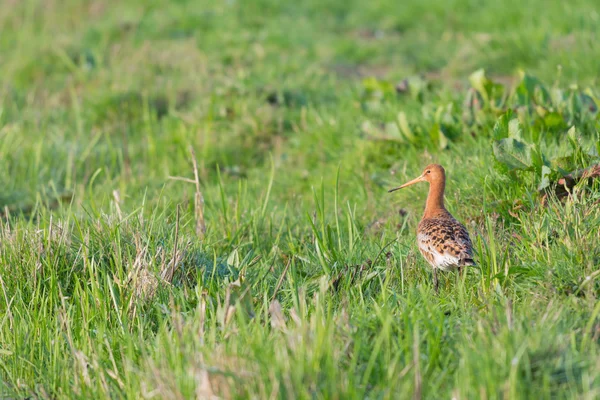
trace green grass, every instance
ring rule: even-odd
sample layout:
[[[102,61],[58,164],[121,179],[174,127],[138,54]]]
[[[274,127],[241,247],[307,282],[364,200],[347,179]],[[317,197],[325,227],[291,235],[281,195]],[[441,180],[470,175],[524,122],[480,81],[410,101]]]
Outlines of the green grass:
[[[539,188],[549,190],[561,175],[599,162],[600,136],[598,73],[600,14],[595,0],[562,2],[532,1],[325,1],[59,1],[22,0],[0,10],[0,398],[378,398],[573,398],[592,399],[600,396],[600,184],[579,184],[570,199],[549,198],[544,206]],[[416,249],[415,237],[427,190],[424,184],[390,195],[385,190],[416,176],[430,162],[443,163],[448,173],[447,206],[470,230],[479,263],[464,275],[443,274],[439,296],[434,294],[430,270]],[[397,92],[394,86],[407,77],[408,89]]]

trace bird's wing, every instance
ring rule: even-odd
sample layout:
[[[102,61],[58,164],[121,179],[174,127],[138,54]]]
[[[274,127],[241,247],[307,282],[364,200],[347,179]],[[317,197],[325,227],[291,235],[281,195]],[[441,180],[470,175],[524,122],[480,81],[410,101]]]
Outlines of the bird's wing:
[[[458,221],[454,220],[453,227],[453,232],[454,240],[456,244],[456,250],[460,259],[468,263],[473,263],[473,248],[471,240],[468,232],[466,228]]]
[[[458,265],[459,259],[453,252],[439,245],[435,238],[424,233],[419,233],[417,237],[420,251],[431,265],[436,268],[445,269]]]
[[[472,244],[468,232],[465,227],[453,218],[435,219],[424,220],[420,223],[418,237],[419,248],[431,264],[440,268],[447,268],[453,266],[474,264],[472,253]]]

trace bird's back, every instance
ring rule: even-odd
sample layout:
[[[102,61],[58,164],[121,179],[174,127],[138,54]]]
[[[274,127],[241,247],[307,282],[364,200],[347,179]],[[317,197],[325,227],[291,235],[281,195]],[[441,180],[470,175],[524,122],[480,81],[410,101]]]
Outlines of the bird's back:
[[[454,218],[451,214],[446,211],[435,216],[422,218],[418,226],[418,233],[417,238],[420,251],[430,264],[435,268],[443,270],[449,270],[463,266],[474,265],[472,244],[468,232],[464,226]]]

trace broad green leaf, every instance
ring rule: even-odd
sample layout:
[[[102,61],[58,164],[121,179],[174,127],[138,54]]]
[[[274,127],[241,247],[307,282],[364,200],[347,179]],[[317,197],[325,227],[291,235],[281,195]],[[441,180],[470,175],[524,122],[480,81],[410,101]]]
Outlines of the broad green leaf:
[[[568,130],[567,135],[568,139],[572,149],[576,153],[582,150],[578,138],[577,132],[575,126],[573,126]]]
[[[437,124],[434,124],[430,130],[430,137],[432,142],[437,145],[440,149],[444,149],[447,148],[448,144],[448,139],[441,129],[440,125],[436,123]]]
[[[480,69],[470,74],[469,79],[471,85],[483,98],[488,105],[493,108],[497,107],[503,98],[504,90],[505,89],[503,85],[495,83],[486,76],[484,69]]]
[[[490,82],[487,78],[485,74],[485,69],[479,69],[471,74],[469,77],[470,82],[472,87],[476,90],[483,96],[485,100],[489,100],[487,87],[489,86]]]
[[[554,107],[556,107],[564,103],[566,100],[564,91],[559,88],[555,87],[553,87],[550,91],[550,96],[552,100]]]
[[[448,146],[449,141],[447,137],[442,129],[440,129],[439,132],[439,145],[440,149],[446,149]]]
[[[575,142],[577,139],[576,129],[575,126],[573,126],[568,130],[567,134],[571,142]]]
[[[536,172],[538,172],[542,171],[543,167],[548,165],[546,158],[540,149],[538,145],[531,145],[531,157],[532,165],[534,168]]]
[[[563,129],[567,126],[562,115],[557,112],[550,112],[544,116],[543,121],[546,128],[556,130]]]
[[[505,166],[510,170],[528,170],[532,168],[531,150],[531,146],[515,138],[510,137],[493,142],[493,152],[496,160]]]
[[[519,104],[529,106],[532,101],[537,104],[548,104],[551,100],[551,96],[549,92],[539,79],[525,73],[524,71],[519,70],[520,82],[517,87],[516,92]]]
[[[508,112],[503,115],[499,118],[494,126],[493,131],[493,140],[500,140],[511,136],[511,129],[513,133],[518,133],[520,138],[520,127],[518,124],[518,119],[513,118],[513,113],[510,109]],[[517,121],[516,125],[510,126],[511,121]]]
[[[495,124],[493,128],[493,134],[492,136],[494,140],[500,140],[508,137],[508,123],[509,119],[506,114],[500,117]]]
[[[550,176],[552,172],[552,171],[549,167],[544,165],[541,170],[541,178],[540,182],[538,186],[538,190],[542,190],[550,185]]]
[[[515,118],[515,119],[510,120],[508,126],[508,133],[509,137],[517,139],[522,139],[522,131],[519,120]]]
[[[406,138],[409,142],[414,143],[416,142],[416,137],[412,130],[411,129],[406,116],[405,112],[399,112],[397,118],[398,125],[401,131]]]

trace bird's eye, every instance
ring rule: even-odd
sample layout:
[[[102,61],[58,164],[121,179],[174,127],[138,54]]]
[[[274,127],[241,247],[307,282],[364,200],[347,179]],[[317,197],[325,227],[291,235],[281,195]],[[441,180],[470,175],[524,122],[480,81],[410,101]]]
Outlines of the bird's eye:
[[[432,171],[429,170],[427,170],[426,173],[428,174]]]

